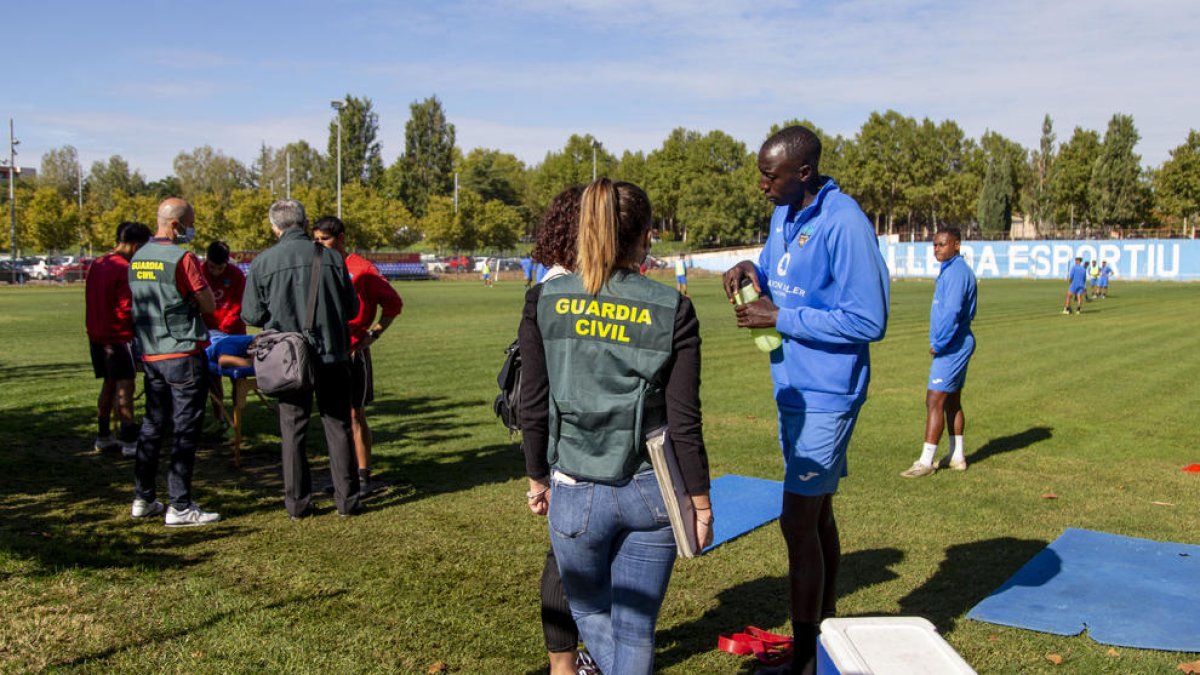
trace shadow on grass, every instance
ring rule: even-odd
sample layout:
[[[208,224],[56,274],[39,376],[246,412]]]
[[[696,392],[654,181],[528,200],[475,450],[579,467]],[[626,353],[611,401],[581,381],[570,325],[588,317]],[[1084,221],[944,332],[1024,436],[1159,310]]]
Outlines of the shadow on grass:
[[[67,363],[39,364],[24,364],[18,365],[0,364],[0,384],[8,379],[33,381],[65,377],[78,378],[89,377],[93,374],[91,368],[86,364],[79,362],[69,362]],[[95,389],[99,392],[99,383]]]
[[[97,661],[102,661],[119,653],[151,645],[157,645],[188,636],[197,631],[219,624],[232,616],[256,611],[273,610],[301,604],[330,600],[346,592],[342,590],[333,590],[302,596],[293,596],[263,605],[235,611],[219,612],[204,620],[193,625],[174,628],[165,628],[150,632],[142,639],[122,645],[116,646],[91,654],[83,655],[69,661],[54,663],[57,665],[70,667],[87,665]]]
[[[655,658],[656,668],[664,668],[678,664],[697,654],[714,650],[719,635],[740,632],[747,626],[753,625],[758,627],[789,626],[782,631],[786,634],[791,634],[789,619],[789,584],[786,576],[757,578],[722,591],[717,596],[718,605],[697,619],[658,633],[659,650]],[[898,578],[890,567],[902,561],[904,553],[894,547],[851,552],[843,556],[839,571],[838,596],[848,595],[860,589]],[[753,671],[754,661],[742,665],[748,672]]]
[[[983,461],[995,455],[1023,449],[1042,441],[1049,440],[1052,436],[1053,427],[1032,427],[1019,433],[992,439],[967,457],[968,464],[975,464]]]
[[[942,634],[953,630],[957,618],[988,596],[1048,544],[1044,541],[1002,537],[982,541],[955,545],[946,550],[946,554],[937,571],[930,579],[899,601],[901,616],[921,616],[931,620]]]

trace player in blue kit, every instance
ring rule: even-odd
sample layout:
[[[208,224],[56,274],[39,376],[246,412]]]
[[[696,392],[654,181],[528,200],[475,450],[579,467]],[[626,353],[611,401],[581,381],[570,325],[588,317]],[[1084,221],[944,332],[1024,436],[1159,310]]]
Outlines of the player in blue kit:
[[[1106,298],[1109,286],[1109,278],[1115,274],[1115,270],[1107,265],[1107,261],[1103,261],[1100,269],[1098,282],[1099,288],[1099,297],[1102,299]]]
[[[1070,270],[1067,278],[1069,283],[1069,288],[1067,292],[1063,314],[1067,315],[1071,314],[1070,304],[1073,297],[1076,303],[1076,312],[1081,314],[1083,305],[1087,272],[1082,263],[1082,257],[1075,257],[1075,264]]]
[[[933,358],[927,387],[925,437],[921,457],[909,468],[900,475],[912,479],[933,474],[937,467],[934,461],[938,443],[945,427],[950,426],[950,450],[949,467],[964,472],[967,468],[963,445],[965,420],[961,404],[961,391],[964,386],[968,363],[975,349],[975,340],[970,326],[976,312],[977,293],[975,275],[960,254],[961,234],[958,228],[945,227],[938,230],[933,241],[935,257],[941,264],[930,312],[930,353]]]
[[[840,561],[840,541],[831,501],[840,479],[848,473],[846,452],[870,379],[869,343],[883,339],[888,317],[889,276],[873,227],[856,202],[840,190],[832,178],[818,174],[821,145],[815,133],[796,125],[770,136],[758,153],[759,187],[775,207],[767,240],[757,263],[743,260],[725,273],[723,283],[730,302],[747,279],[759,294],[759,300],[736,306],[737,326],[748,328],[775,328],[783,343],[770,354],[771,370],[779,418],[779,432],[785,467],[784,496],[779,524],[788,550],[790,600],[795,649],[791,663],[767,672],[810,673],[814,666],[819,622],[836,614],[836,579]]]

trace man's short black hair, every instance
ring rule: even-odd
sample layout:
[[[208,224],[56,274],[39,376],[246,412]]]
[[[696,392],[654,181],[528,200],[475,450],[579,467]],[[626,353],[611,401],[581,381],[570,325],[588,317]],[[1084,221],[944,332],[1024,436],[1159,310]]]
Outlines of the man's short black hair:
[[[116,240],[118,244],[127,243],[132,243],[141,245],[147,243],[153,234],[148,226],[140,222],[126,221],[119,224],[116,230]]]
[[[227,264],[230,257],[230,247],[223,241],[218,240],[212,242],[208,247],[206,253],[206,261],[221,265]]]
[[[326,234],[335,238],[345,233],[345,227],[343,222],[337,217],[330,215],[326,215],[317,220],[313,225],[313,230],[318,230]]]
[[[822,150],[820,139],[814,132],[804,126],[796,125],[784,128],[769,137],[762,147],[765,148],[780,146],[785,150],[785,154],[788,158],[799,161],[810,166],[814,174],[819,174],[819,162]]]
[[[958,227],[948,226],[939,226],[935,234],[947,234],[955,240],[960,241],[962,240],[961,231]]]

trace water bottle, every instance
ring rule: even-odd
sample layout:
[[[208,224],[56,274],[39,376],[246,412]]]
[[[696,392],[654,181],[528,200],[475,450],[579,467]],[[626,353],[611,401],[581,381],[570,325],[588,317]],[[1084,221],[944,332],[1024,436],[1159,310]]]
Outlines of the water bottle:
[[[780,347],[782,343],[782,338],[774,328],[749,328],[750,332],[758,349],[764,353],[768,353]],[[740,306],[758,300],[759,295],[754,288],[753,281],[748,277],[743,279],[741,287],[735,295],[735,300]]]

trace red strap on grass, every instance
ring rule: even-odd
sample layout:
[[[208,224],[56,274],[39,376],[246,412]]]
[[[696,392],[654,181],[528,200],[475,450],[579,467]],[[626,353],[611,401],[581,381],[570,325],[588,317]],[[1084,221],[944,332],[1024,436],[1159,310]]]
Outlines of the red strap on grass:
[[[740,656],[753,655],[761,663],[772,666],[781,664],[790,660],[792,652],[792,638],[768,632],[750,625],[743,633],[735,633],[730,636],[718,636],[718,649]]]

